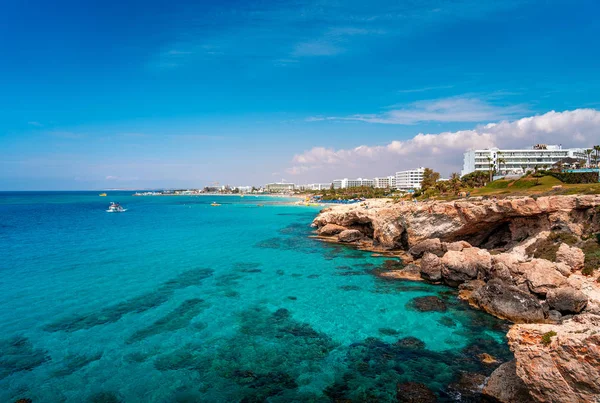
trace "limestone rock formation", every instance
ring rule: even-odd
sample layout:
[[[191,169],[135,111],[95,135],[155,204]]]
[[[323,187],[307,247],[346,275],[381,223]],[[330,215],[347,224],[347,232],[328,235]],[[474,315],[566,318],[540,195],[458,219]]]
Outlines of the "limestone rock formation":
[[[580,248],[575,247],[571,247],[563,242],[556,253],[557,261],[558,262],[564,263],[573,271],[581,270],[584,266],[585,256],[583,252]]]
[[[555,264],[547,260],[541,259],[532,259],[531,261],[520,264],[520,271],[523,272],[529,288],[532,292],[540,295],[545,296],[550,289],[557,288],[563,285],[567,282],[565,277],[558,271]]]
[[[516,323],[531,323],[542,322],[544,319],[543,309],[538,299],[528,293],[524,292],[518,288],[504,283],[498,279],[494,279],[489,281],[486,285],[473,292],[471,296],[470,302],[489,313],[501,318],[507,319]]]
[[[480,272],[489,271],[492,266],[491,255],[485,250],[477,248],[468,248],[461,251],[448,251],[442,258],[443,269],[442,270],[442,276],[445,282],[451,286],[457,286],[463,282],[477,278]]]
[[[438,238],[433,238],[431,239],[427,239],[420,242],[415,245],[411,248],[410,247],[409,253],[415,258],[420,258],[425,252],[432,253],[440,257],[444,255],[444,250],[442,244]]]
[[[363,237],[362,233],[358,230],[351,229],[349,230],[345,230],[339,233],[338,236],[338,240],[341,242],[347,243],[354,242],[359,240]]]
[[[530,403],[532,399],[524,382],[516,375],[516,361],[512,360],[501,365],[494,371],[488,379],[482,391],[483,395],[491,398],[501,403]]]
[[[336,235],[348,229],[344,227],[336,224],[328,224],[318,230],[318,234],[322,236],[331,236]]]
[[[589,314],[581,314],[559,325],[549,324],[526,324],[514,325],[507,334],[510,347],[514,353],[517,364],[516,369],[517,375],[526,385],[533,399],[539,402],[557,402],[572,403],[597,402],[600,396],[600,334],[597,330],[600,326],[600,316]],[[549,343],[544,343],[542,339],[548,339]]]
[[[442,277],[442,270],[443,266],[440,258],[436,255],[432,253],[426,252],[421,260],[420,267],[420,273],[422,277],[426,280],[433,282],[439,282]]]
[[[566,286],[551,290],[547,294],[546,301],[551,308],[565,314],[571,313],[572,314],[581,312],[586,307],[588,300],[587,296],[582,292],[571,287]]]

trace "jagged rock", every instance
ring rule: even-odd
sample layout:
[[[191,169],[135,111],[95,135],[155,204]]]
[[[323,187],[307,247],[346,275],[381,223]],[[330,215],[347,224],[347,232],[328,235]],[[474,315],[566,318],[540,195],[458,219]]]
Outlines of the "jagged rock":
[[[528,403],[532,401],[531,397],[524,382],[516,375],[516,364],[514,359],[499,366],[491,375],[488,379],[483,389],[482,394],[493,399],[501,403]]]
[[[443,246],[446,251],[459,251],[459,252],[465,249],[473,247],[468,242],[464,241],[455,241],[457,242],[445,243],[444,242]]]
[[[600,316],[589,314],[581,314],[559,324],[524,324],[514,325],[507,334],[510,348],[514,353],[517,364],[515,373],[526,385],[533,400],[539,402],[563,402],[570,403],[597,402],[600,395],[600,332]],[[542,342],[544,335],[549,340],[548,344]]]
[[[336,235],[348,229],[344,227],[339,225],[333,224],[328,224],[318,230],[318,234],[322,236],[331,236]]]
[[[399,383],[397,386],[397,394],[396,398],[398,403],[434,403],[438,400],[436,394],[432,391],[425,385],[421,383],[411,382],[406,382],[404,383]]]
[[[500,318],[507,319],[516,323],[529,323],[542,322],[544,319],[544,312],[539,300],[530,294],[522,291],[518,288],[504,283],[498,279],[492,279],[485,285],[472,293],[470,301],[477,306],[487,312]]]
[[[559,311],[555,310],[549,310],[547,319],[551,322],[557,323],[561,320],[562,316],[562,315]]]
[[[486,285],[485,281],[479,280],[472,280],[467,282],[466,282],[459,285],[459,293],[458,295],[459,299],[466,301],[470,301],[473,292]]]
[[[441,274],[443,266],[440,258],[436,255],[432,253],[426,252],[421,260],[420,267],[420,273],[421,277],[429,281],[434,282],[438,282],[442,279],[442,274]]]
[[[585,256],[583,252],[580,248],[575,247],[571,247],[565,243],[562,243],[559,248],[556,254],[557,262],[564,263],[573,271],[581,270],[584,266]]]
[[[566,286],[551,290],[547,293],[546,300],[550,307],[562,313],[580,313],[586,306],[589,298],[582,292],[571,287]]]
[[[487,353],[483,353],[478,356],[483,364],[493,364],[498,363],[498,360],[494,357]]]
[[[566,195],[533,198],[529,197],[508,198],[497,200],[463,200],[427,203],[389,203],[385,199],[368,200],[364,203],[351,205],[342,205],[323,210],[314,220],[314,225],[319,229],[328,224],[336,224],[347,228],[364,229],[363,233],[372,238],[375,244],[385,249],[408,249],[408,245],[414,245],[426,239],[438,238],[443,242],[452,242],[464,240],[475,246],[487,244],[491,234],[504,241],[507,237],[513,242],[519,242],[553,226],[573,228],[589,223],[589,215],[600,203],[600,195]]]
[[[514,253],[500,253],[500,254],[492,256],[492,265],[491,270],[486,273],[486,279],[498,278],[509,283],[513,281],[513,276],[517,276],[520,274],[515,270],[518,266],[518,264],[523,262],[526,260],[521,255]]]
[[[427,239],[420,242],[410,248],[409,253],[415,258],[420,258],[425,252],[432,253],[440,257],[444,255],[444,252],[442,244],[438,238],[433,238],[431,239]]]
[[[566,277],[569,277],[571,274],[571,269],[567,264],[562,262],[559,262],[555,264],[556,269],[560,272],[559,273]]]
[[[491,268],[491,255],[485,250],[477,248],[468,248],[461,251],[448,251],[442,258],[443,269],[442,270],[442,277],[447,284],[455,287],[464,282],[469,280],[476,279],[480,272],[488,272]]]
[[[566,283],[566,279],[557,269],[555,264],[547,260],[541,259],[532,259],[530,262],[520,263],[520,269],[524,274],[528,286],[531,292],[544,296],[545,296],[550,289],[557,288],[565,284]]]
[[[345,230],[339,233],[338,236],[338,240],[341,242],[348,243],[357,241],[361,239],[362,238],[362,234],[359,230],[355,230],[353,229],[351,230]]]

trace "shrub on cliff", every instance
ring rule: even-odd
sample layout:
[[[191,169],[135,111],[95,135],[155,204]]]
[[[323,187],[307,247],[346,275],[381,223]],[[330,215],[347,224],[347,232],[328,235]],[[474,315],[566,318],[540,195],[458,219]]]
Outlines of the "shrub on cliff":
[[[581,247],[581,248],[585,255],[584,267],[581,274],[588,275],[592,275],[596,269],[600,268],[600,244],[597,240],[591,239],[586,240]]]
[[[557,252],[561,244],[565,243],[571,246],[576,244],[579,240],[572,234],[564,232],[552,232],[547,238],[538,240],[526,249],[527,254],[536,258],[544,259],[555,262],[557,257]]]
[[[540,171],[541,174],[546,175],[552,176],[567,184],[584,184],[599,183],[599,172],[564,172],[544,171]]]
[[[552,337],[557,335],[558,334],[554,331],[550,331],[548,332],[543,334],[542,336],[541,343],[545,346],[549,345],[551,343],[551,339]]]

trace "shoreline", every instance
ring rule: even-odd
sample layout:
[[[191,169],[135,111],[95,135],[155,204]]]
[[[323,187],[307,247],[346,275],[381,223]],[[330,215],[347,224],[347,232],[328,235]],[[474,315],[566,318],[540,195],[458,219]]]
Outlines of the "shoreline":
[[[481,394],[501,402],[551,401],[562,402],[592,401],[600,396],[600,280],[596,281],[600,268],[594,267],[595,277],[585,276],[583,270],[587,261],[581,248],[588,249],[594,243],[593,234],[600,231],[600,195],[572,195],[571,196],[525,197],[495,200],[428,201],[419,203],[396,203],[383,199],[370,199],[363,205],[337,205],[322,210],[312,222],[317,234],[312,236],[324,242],[347,245],[357,249],[402,259],[404,265],[402,269],[393,268],[376,275],[386,278],[442,284],[458,289],[458,297],[471,307],[512,323],[506,338],[515,358],[497,368],[487,380]],[[551,246],[555,256],[548,256],[547,249]],[[567,371],[573,375],[565,378],[562,374]],[[536,364],[541,358],[545,365]]]

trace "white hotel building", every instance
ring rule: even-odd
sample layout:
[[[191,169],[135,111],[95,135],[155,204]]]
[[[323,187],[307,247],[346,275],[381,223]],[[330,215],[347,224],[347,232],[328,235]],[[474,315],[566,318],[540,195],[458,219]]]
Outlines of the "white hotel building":
[[[386,188],[395,189],[396,187],[396,179],[394,175],[383,177],[378,177],[374,178],[374,187],[377,188]]]
[[[298,186],[300,190],[312,190],[310,191],[319,190],[328,190],[330,189],[332,184],[330,183],[312,183],[314,184],[310,184],[302,185]]]
[[[463,168],[461,172],[461,176],[477,171],[489,171],[490,167],[497,171],[504,172],[523,173],[524,171],[531,170],[549,168],[556,163],[565,158],[571,158],[581,160],[586,160],[586,155],[584,149],[574,148],[568,149],[564,149],[559,145],[547,145],[539,144],[529,149],[504,149],[492,148],[488,149],[472,150],[465,152]]]
[[[345,178],[343,179],[337,179],[333,181],[333,189],[343,189],[355,187],[363,187],[361,186],[374,187],[374,179],[364,179],[360,178],[356,179],[351,179]]]
[[[419,189],[421,188],[421,184],[425,168],[421,166],[420,168],[409,170],[404,171],[396,172],[395,176],[396,188],[400,190]]]

